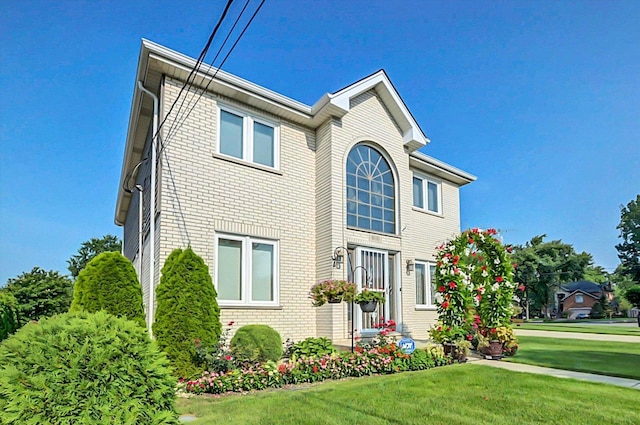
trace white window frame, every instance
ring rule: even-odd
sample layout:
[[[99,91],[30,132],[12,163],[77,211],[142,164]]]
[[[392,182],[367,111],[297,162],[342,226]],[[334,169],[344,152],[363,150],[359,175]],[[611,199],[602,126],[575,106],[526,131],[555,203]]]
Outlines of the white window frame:
[[[435,283],[431,282],[431,278],[430,267],[434,267],[437,265],[433,262],[415,260],[415,265],[424,265],[425,269],[425,296],[426,304],[417,304],[417,289],[416,291],[416,299],[414,300],[416,303],[416,308],[421,309],[429,309],[429,310],[437,308],[435,300],[431,299],[431,290],[427,290]],[[414,280],[417,288],[417,274],[414,267]],[[436,290],[434,286],[434,293]]]
[[[241,286],[242,300],[225,300],[218,298],[218,304],[221,306],[279,306],[279,242],[275,240],[271,240],[246,236],[221,233],[217,233],[214,238],[215,247],[215,275],[214,286],[218,292],[220,266],[218,262],[219,239],[239,241],[242,243],[241,250],[242,277]],[[251,300],[252,292],[252,243],[259,243],[273,245],[273,301],[255,301]]]
[[[427,176],[419,173],[414,172],[412,179],[412,193],[413,191],[413,177],[422,181],[423,206],[422,208],[417,206],[413,203],[413,192],[412,195],[412,202],[413,208],[422,211],[432,214],[439,215],[443,215],[442,210],[442,181]],[[437,211],[431,211],[428,206],[429,197],[428,190],[428,183],[436,184],[437,190]]]
[[[223,104],[218,104],[217,109],[216,153],[222,156],[250,163],[260,167],[265,167],[270,169],[279,170],[280,166],[280,126],[277,122],[245,112],[239,109]],[[243,157],[239,158],[222,153],[220,149],[221,147],[221,110],[236,115],[243,118]],[[275,165],[271,166],[255,162],[253,157],[254,147],[254,123],[259,123],[273,128],[274,132],[274,144],[273,151]]]

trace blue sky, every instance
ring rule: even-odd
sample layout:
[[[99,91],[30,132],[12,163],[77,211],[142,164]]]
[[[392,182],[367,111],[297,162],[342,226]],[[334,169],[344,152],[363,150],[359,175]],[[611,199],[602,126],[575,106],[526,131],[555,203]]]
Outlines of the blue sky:
[[[308,104],[383,67],[432,143],[422,151],[478,176],[478,181],[461,189],[461,227],[495,227],[503,230],[505,243],[522,243],[543,232],[593,254],[597,264],[612,270],[618,263],[614,246],[618,241],[619,205],[628,203],[640,189],[640,1],[405,1],[298,1],[268,0],[223,69]],[[122,236],[113,219],[140,40],[146,38],[197,58],[223,7],[223,2],[127,1],[8,1],[3,2],[0,27],[0,284],[35,266],[67,272],[67,260],[84,240],[110,233]],[[230,12],[235,17],[243,3],[238,0]]]

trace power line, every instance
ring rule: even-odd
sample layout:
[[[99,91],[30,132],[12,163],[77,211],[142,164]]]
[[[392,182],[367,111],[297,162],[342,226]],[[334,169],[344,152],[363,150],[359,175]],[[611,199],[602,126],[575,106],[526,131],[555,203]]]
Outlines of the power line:
[[[256,16],[262,7],[266,0],[262,0],[260,4],[255,11],[234,43],[231,48],[227,53],[220,65],[216,69],[214,73],[205,87],[200,93],[196,101],[177,127],[176,128],[174,134],[179,131],[182,126],[197,104],[204,93],[209,87],[211,83],[215,78],[215,77],[237,45]],[[170,142],[169,137],[167,137],[160,152],[164,151]]]
[[[179,100],[181,95],[187,86],[191,85],[190,80],[192,76],[194,77],[195,73],[202,63],[215,36],[230,8],[234,0],[228,0],[224,10],[216,25],[211,33],[207,42],[200,54],[195,65],[191,70],[178,95],[172,104],[168,112],[158,127],[152,139],[152,140],[156,138],[164,124],[170,115]],[[181,109],[182,103],[180,107]]]
[[[176,127],[182,118],[183,122],[185,121],[191,110],[190,107],[191,106],[191,102],[196,95],[197,90],[196,88],[196,93],[193,93],[186,107],[189,111],[184,118],[180,116],[182,105],[188,96],[189,94],[187,93],[184,98],[176,115],[176,119],[172,123],[168,131],[166,136],[165,141],[167,141],[174,136],[177,131]],[[238,15],[236,19],[216,54],[211,62],[212,67],[226,44],[244,13],[251,0],[247,0],[239,15]],[[201,91],[203,92],[206,91],[206,88]],[[164,145],[162,149],[164,151]]]

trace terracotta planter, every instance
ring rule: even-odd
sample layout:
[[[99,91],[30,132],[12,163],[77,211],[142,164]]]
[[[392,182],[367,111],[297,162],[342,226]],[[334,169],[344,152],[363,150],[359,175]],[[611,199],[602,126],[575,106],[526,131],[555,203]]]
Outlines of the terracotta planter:
[[[444,343],[443,346],[445,355],[451,356],[453,360],[462,363],[466,362],[467,360],[466,350],[458,348],[455,344],[451,343]]]
[[[503,357],[503,343],[500,341],[490,341],[488,347],[482,347],[482,352],[487,359],[498,360]]]
[[[366,313],[370,313],[375,311],[377,306],[377,301],[367,301],[369,302],[364,302],[358,303],[362,311]]]

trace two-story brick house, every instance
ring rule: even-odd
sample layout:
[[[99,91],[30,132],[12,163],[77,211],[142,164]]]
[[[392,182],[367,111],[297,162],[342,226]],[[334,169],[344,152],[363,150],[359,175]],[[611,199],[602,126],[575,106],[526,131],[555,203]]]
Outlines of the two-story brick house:
[[[143,40],[139,59],[115,215],[116,224],[124,226],[124,254],[134,262],[140,275],[149,325],[153,317],[156,287],[163,262],[173,249],[190,245],[208,264],[218,295],[223,321],[233,320],[241,324],[264,323],[297,340],[308,336],[349,337],[350,324],[348,304],[330,304],[314,309],[308,291],[317,280],[352,278],[361,285],[367,271],[370,286],[385,293],[388,301],[372,315],[363,315],[356,305],[355,328],[360,330],[370,319],[393,318],[403,333],[422,339],[436,318],[431,280],[435,247],[460,232],[459,188],[475,180],[474,176],[417,151],[429,142],[383,70],[377,72],[334,93],[324,95],[311,107],[225,72],[201,65],[189,94],[206,90],[187,118],[176,121],[176,106],[159,131],[154,155],[152,137],[172,106],[196,60],[151,42]],[[332,261],[341,255],[351,261]],[[353,278],[348,270],[359,265]]]

